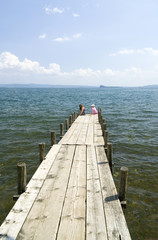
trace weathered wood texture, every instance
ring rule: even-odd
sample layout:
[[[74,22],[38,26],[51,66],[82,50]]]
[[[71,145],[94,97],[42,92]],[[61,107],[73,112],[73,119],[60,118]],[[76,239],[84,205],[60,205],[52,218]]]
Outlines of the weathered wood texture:
[[[104,142],[100,125],[96,116],[90,115],[86,115],[77,118],[65,135],[61,140],[58,145],[54,145],[46,156],[27,186],[26,192],[22,194],[12,209],[0,228],[0,239],[22,239],[26,240],[31,239],[41,240],[45,239],[60,240],[114,240],[131,240],[130,236],[117,193],[111,173],[104,147]]]

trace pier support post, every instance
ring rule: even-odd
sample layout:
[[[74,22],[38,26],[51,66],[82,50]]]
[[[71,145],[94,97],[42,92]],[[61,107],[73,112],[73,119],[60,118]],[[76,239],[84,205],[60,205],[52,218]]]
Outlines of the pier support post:
[[[25,192],[26,186],[26,164],[24,163],[18,163],[17,165],[18,181],[18,194],[20,194],[24,192]]]
[[[62,122],[60,125],[60,139],[63,137],[64,133],[64,124]]]
[[[70,115],[69,120],[69,127],[71,127],[72,123],[72,115]]]
[[[107,157],[109,164],[112,175],[113,175],[113,156],[112,143],[107,143]]]
[[[119,199],[121,203],[122,207],[126,207],[127,202],[126,201],[126,197],[127,185],[128,169],[128,168],[123,166],[122,168],[121,166],[120,173],[120,178],[119,193]]]
[[[17,185],[18,183],[17,190],[17,194],[15,195],[13,195],[13,201],[15,201],[20,197],[20,193],[21,195],[24,191],[25,193],[26,187],[27,177],[26,168],[26,164],[24,163],[18,163],[17,166]]]
[[[101,125],[102,128],[102,122],[103,116],[101,114],[100,117],[99,121]]]
[[[67,118],[65,121],[66,131],[68,131],[69,127],[69,120]]]
[[[75,122],[76,117],[76,113],[74,111],[73,116]]]
[[[74,113],[71,114],[72,118],[72,124],[74,121]]]
[[[103,134],[102,135],[104,136],[104,131],[106,130],[106,126],[105,119],[103,119],[102,128],[102,132]]]
[[[98,120],[101,125],[102,112],[101,108],[98,108]]]
[[[104,140],[105,152],[107,155],[107,145],[109,138],[109,132],[106,130],[104,130],[104,136],[103,134]]]
[[[53,131],[51,133],[51,145],[52,147],[55,143],[56,145],[56,133],[57,132]]]
[[[44,159],[45,157],[45,143],[39,143],[39,157],[41,163]]]

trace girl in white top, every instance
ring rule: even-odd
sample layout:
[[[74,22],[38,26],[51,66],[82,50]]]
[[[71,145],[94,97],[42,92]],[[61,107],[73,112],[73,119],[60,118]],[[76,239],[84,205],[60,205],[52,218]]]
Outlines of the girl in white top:
[[[96,109],[94,104],[91,105],[92,114],[98,114],[98,111]]]

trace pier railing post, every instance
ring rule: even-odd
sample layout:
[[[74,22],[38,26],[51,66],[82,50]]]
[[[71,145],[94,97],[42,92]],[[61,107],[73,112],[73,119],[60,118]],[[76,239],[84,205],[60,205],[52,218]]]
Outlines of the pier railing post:
[[[53,131],[51,133],[51,145],[52,147],[55,143],[56,145],[56,133],[57,132]]]
[[[76,113],[74,111],[73,115],[74,113],[74,122],[76,118]]]
[[[70,115],[69,120],[69,127],[71,127],[72,123],[72,115]]]
[[[103,117],[104,116],[100,115],[100,123],[102,127],[102,121]]]
[[[60,139],[63,137],[64,133],[64,124],[62,122],[60,125]]]
[[[25,192],[26,188],[26,164],[24,163],[18,163],[17,165],[18,181],[18,193],[19,195],[24,192]]]
[[[66,131],[68,131],[69,127],[69,120],[67,118],[65,121]]]
[[[119,199],[121,203],[122,207],[126,207],[127,202],[126,201],[126,197],[127,185],[128,169],[128,168],[123,166],[122,168],[121,166],[120,173],[120,183],[119,188],[119,192],[118,196],[119,194]]]
[[[107,157],[109,164],[112,175],[113,175],[113,156],[112,143],[107,143]]]
[[[24,163],[18,163],[17,166],[17,194],[13,195],[13,201],[16,201],[20,196],[23,192],[25,192],[26,189],[27,179],[26,164]]]
[[[41,163],[44,159],[45,157],[45,143],[39,143],[39,157]]]
[[[104,139],[104,143],[105,149],[106,155],[107,153],[107,145],[109,138],[109,134],[107,130],[104,130],[104,137],[103,135]]]
[[[98,120],[101,125],[102,114],[102,111],[100,107],[98,110]]]
[[[104,131],[106,130],[106,126],[105,119],[103,119],[102,128],[102,132],[103,134],[102,135],[104,136]]]

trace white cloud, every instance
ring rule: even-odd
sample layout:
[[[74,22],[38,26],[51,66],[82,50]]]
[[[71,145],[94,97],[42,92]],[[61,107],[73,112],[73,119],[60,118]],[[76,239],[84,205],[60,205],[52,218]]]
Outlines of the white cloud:
[[[55,63],[51,63],[49,66],[49,68],[46,68],[42,66],[37,62],[36,61],[32,61],[26,58],[22,61],[19,60],[17,56],[14,55],[9,52],[2,52],[4,53],[0,54],[0,70],[13,70],[18,73],[18,71],[25,72],[32,72],[38,74],[60,74],[60,67],[59,65]]]
[[[54,39],[55,42],[59,42],[72,41],[74,39],[79,39],[82,35],[82,33],[77,33],[75,34],[71,37],[61,37]]]
[[[132,49],[128,49],[130,50],[124,49],[126,50],[122,50],[117,53],[120,54],[125,54],[130,55],[135,53],[136,52]]]
[[[59,42],[61,42],[70,41],[71,39],[67,37],[61,37],[54,39],[54,41]]]
[[[19,63],[19,61],[18,57],[14,55],[9,52],[4,52],[0,54],[0,69],[5,69],[12,68],[16,67]]]
[[[140,73],[142,71],[141,68],[132,67],[130,68],[125,69],[125,72],[128,72],[133,73],[131,72],[136,73]]]
[[[72,73],[72,75],[86,77],[90,77],[95,76],[96,77],[100,75],[101,73],[101,71],[97,70],[95,71],[90,68],[84,69],[81,68],[76,70]]]
[[[60,13],[60,14],[64,12],[64,9],[54,8],[53,7],[53,12],[56,13]]]
[[[158,55],[158,50],[156,50],[152,48],[144,48],[144,49],[146,52],[156,56]]]
[[[80,15],[76,13],[73,13],[73,17],[76,18],[80,17]]]
[[[114,76],[115,75],[114,71],[110,69],[105,69],[107,70],[104,70],[105,75]]]
[[[49,7],[45,7],[45,10],[46,14],[50,15],[53,14],[57,13],[62,14],[64,11],[64,9],[60,9],[56,7],[54,8],[47,6]]]
[[[119,52],[109,54],[109,56],[125,55],[129,55],[140,54],[144,54],[142,55],[148,54],[156,56],[158,56],[158,51],[157,49],[149,48],[143,48],[141,49],[125,49],[118,51]]]
[[[41,34],[43,35],[39,35],[39,39],[45,39],[46,38],[46,34]]]

